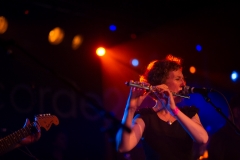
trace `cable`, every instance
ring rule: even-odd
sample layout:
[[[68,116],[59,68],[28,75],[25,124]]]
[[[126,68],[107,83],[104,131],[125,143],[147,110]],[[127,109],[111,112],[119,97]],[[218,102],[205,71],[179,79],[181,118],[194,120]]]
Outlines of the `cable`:
[[[234,124],[235,124],[233,115],[232,110],[230,106],[226,97],[219,91],[214,89],[214,91],[220,94],[224,99],[227,104],[227,105],[229,112],[231,118],[230,119],[233,123]]]

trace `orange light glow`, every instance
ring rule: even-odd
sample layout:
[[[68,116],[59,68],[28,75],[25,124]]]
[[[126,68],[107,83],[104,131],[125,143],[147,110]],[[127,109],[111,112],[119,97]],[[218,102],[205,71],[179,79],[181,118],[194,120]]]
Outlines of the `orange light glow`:
[[[4,16],[0,16],[0,34],[1,34],[5,33],[8,27],[8,23],[6,18]]]
[[[100,47],[96,50],[96,54],[99,56],[101,56],[105,55],[105,51],[106,53],[105,48],[101,47]]]
[[[205,150],[202,156],[200,156],[199,160],[207,159],[208,157],[208,152],[209,151]]]
[[[165,58],[170,61],[175,61],[176,63],[181,64],[181,59],[170,54]]]
[[[72,41],[72,49],[75,50],[78,48],[79,48],[79,47],[82,43],[83,39],[81,35],[78,35],[74,36],[74,37]]]
[[[57,27],[55,28],[49,32],[49,34],[48,39],[50,43],[56,45],[62,42],[62,41],[64,37],[64,31],[59,27]]]
[[[193,66],[191,66],[189,70],[190,72],[190,73],[194,74],[196,72],[196,68]]]

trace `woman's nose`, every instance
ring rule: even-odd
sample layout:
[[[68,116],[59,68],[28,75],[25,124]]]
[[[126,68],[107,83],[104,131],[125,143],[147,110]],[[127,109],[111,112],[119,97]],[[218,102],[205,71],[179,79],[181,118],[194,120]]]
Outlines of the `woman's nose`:
[[[185,86],[186,84],[186,82],[183,78],[182,80],[182,84],[180,85]]]

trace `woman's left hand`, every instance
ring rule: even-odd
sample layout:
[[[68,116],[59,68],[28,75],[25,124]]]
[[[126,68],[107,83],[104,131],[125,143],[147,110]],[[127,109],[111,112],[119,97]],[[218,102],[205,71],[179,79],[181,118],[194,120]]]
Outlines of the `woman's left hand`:
[[[156,96],[157,96],[159,101],[161,102],[162,106],[166,108],[166,109],[170,111],[170,110],[175,108],[176,107],[175,102],[173,97],[172,92],[171,92],[166,84],[162,84],[155,87],[157,87],[157,92],[155,92]]]

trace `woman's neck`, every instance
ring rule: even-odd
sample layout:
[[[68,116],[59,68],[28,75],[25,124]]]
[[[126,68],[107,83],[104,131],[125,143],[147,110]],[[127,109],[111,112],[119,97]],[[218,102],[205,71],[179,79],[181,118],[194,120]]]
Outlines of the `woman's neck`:
[[[166,112],[164,113],[168,112],[166,108],[164,108],[161,104],[160,105],[157,101],[155,105],[153,108],[154,111],[157,112]]]

